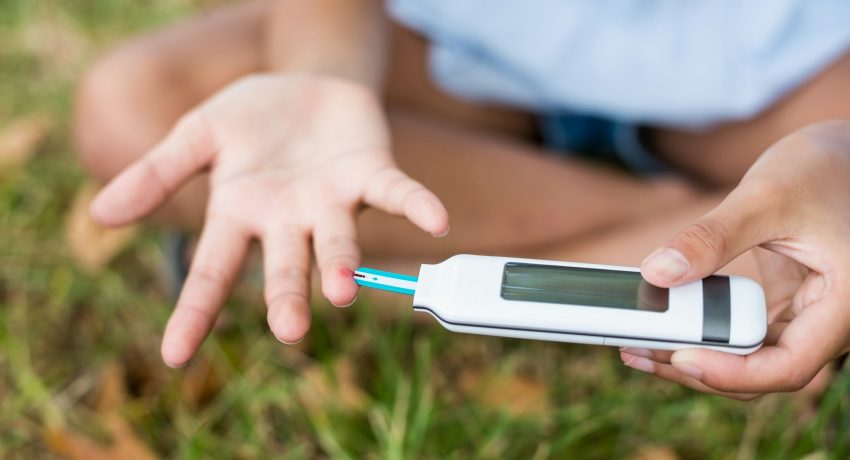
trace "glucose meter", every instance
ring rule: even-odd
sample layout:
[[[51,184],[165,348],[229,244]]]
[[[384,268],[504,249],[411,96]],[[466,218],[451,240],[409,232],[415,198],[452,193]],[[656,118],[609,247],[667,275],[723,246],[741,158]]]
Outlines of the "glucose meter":
[[[766,332],[766,313],[764,293],[759,284],[746,277],[717,275],[670,289],[653,286],[644,280],[637,268],[542,260],[469,255],[456,255],[438,264],[421,266],[418,277],[396,274],[363,267],[354,272],[355,280],[359,285],[412,295],[414,310],[431,314],[441,325],[452,331],[486,335],[602,345],[674,350],[699,347],[743,355],[755,351],[762,345]]]

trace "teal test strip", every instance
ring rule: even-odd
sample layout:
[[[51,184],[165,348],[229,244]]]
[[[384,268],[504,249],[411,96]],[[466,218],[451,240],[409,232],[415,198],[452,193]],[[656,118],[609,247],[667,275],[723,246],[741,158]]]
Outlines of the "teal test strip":
[[[354,274],[354,280],[359,285],[382,290],[414,296],[417,284],[417,277],[378,270],[365,267],[359,267]]]

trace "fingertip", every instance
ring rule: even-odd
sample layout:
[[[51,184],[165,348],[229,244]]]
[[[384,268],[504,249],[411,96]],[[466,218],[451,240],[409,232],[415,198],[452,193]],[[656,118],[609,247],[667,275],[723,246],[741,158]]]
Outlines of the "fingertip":
[[[432,236],[436,238],[441,238],[447,236],[450,230],[450,228],[448,224],[445,225],[445,230],[440,233],[432,233]]]
[[[620,348],[621,356],[624,354],[637,356],[649,358],[653,358],[653,353],[651,350],[643,348],[627,347]]]
[[[702,355],[701,350],[691,349],[675,351],[670,359],[671,365],[676,369],[685,374],[699,381],[701,381],[703,377],[703,368],[698,364]]]
[[[287,345],[294,345],[299,343],[303,340],[306,335],[306,331],[300,332],[296,332],[287,330],[281,331],[276,331],[273,327],[272,331],[276,339],[281,343]]]
[[[647,270],[644,270],[642,266],[640,270],[642,276],[645,281],[654,286],[661,288],[671,288],[675,285],[668,280],[667,280],[658,276],[654,273]]]
[[[430,220],[431,222],[431,226],[429,231],[434,237],[441,238],[447,236],[450,230],[448,211],[445,208],[435,196],[434,198],[437,202],[438,208],[434,208],[433,215]]]
[[[187,352],[186,347],[179,344],[177,344],[166,335],[163,340],[160,351],[163,362],[169,367],[173,369],[183,368],[191,357],[191,352]]]
[[[449,233],[449,219],[448,212],[438,197],[431,192],[426,190],[416,199],[412,201],[405,213],[411,221],[423,230],[436,237],[442,237]]]
[[[277,340],[286,345],[292,345],[302,341],[310,327],[310,318],[309,307],[291,304],[270,310],[267,318],[270,329]]]
[[[110,200],[108,186],[106,188],[102,189],[95,197],[89,205],[89,215],[97,222],[103,225],[113,225],[111,215],[109,199]]]
[[[166,325],[161,345],[161,356],[166,365],[172,368],[179,368],[184,366],[192,357],[206,336],[209,329],[192,320],[191,315],[187,315],[185,310],[178,305]]]
[[[136,200],[130,201],[125,197],[130,196],[126,190],[126,174],[122,173],[102,189],[98,193],[89,205],[89,215],[97,222],[102,225],[109,227],[117,227],[130,223],[139,217],[137,208],[146,206],[145,201],[150,197],[140,197]]]
[[[649,358],[629,354],[621,351],[621,359],[623,360],[623,364],[633,369],[652,374],[655,373],[655,365]]]
[[[668,247],[664,247],[656,250],[644,259],[640,267],[641,275],[650,283],[659,287],[671,287],[686,281],[686,277],[690,270],[690,264],[686,257],[679,251]]]
[[[353,303],[356,298],[358,291],[358,286],[354,280],[354,270],[347,267],[332,267],[324,271],[322,277],[322,293],[334,306],[342,308],[349,306]]]
[[[163,360],[166,366],[172,369],[179,369],[184,367],[189,360],[176,360],[169,357],[163,356]]]

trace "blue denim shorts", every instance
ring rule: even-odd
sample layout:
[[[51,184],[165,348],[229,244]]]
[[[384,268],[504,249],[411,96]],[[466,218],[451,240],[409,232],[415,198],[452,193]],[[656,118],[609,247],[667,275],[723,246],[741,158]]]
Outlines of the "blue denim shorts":
[[[655,156],[647,146],[641,136],[641,126],[622,123],[599,117],[567,113],[559,113],[539,116],[539,126],[544,146],[555,151],[569,153],[622,164],[627,169],[641,176],[651,176],[670,172],[670,168]]]

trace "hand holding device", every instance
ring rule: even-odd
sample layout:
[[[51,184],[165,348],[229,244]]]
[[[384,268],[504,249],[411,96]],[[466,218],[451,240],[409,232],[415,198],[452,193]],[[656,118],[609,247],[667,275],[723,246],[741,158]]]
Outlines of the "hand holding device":
[[[436,196],[397,168],[391,156],[389,135],[378,98],[366,87],[338,78],[290,73],[250,76],[230,85],[184,117],[164,141],[113,180],[92,205],[94,218],[107,225],[122,225],[143,217],[169,198],[188,179],[209,167],[210,192],[206,220],[187,280],[165,332],[162,347],[163,360],[171,366],[184,365],[207,335],[239,271],[250,240],[259,238],[264,251],[265,292],[269,325],[278,340],[294,343],[302,338],[311,323],[308,303],[311,239],[321,273],[323,292],[334,305],[351,304],[358,290],[350,275],[359,264],[355,219],[357,209],[364,203],[407,218],[427,232],[440,235],[448,231],[447,212]]]
[[[743,357],[703,350],[686,350],[673,353],[643,349],[624,349],[622,355],[626,364],[698,390],[748,400],[766,392],[793,391],[803,388],[831,360],[850,349],[850,204],[850,121],[834,121],[816,124],[791,134],[769,148],[722,203],[697,223],[687,228],[644,261],[641,271],[648,281],[662,287],[678,286],[710,274],[750,248],[755,248],[766,292],[769,324],[766,345],[751,355]]]

